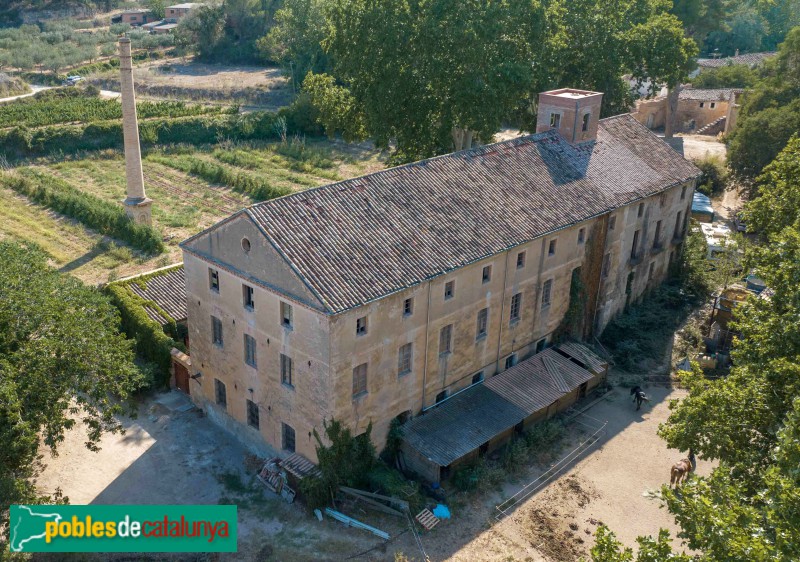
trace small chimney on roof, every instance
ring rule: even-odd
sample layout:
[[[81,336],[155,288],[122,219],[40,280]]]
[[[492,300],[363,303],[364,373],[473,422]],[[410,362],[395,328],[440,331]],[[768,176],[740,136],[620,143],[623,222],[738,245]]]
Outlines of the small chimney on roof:
[[[127,196],[123,202],[126,213],[134,222],[151,225],[151,210],[152,200],[146,197],[142,169],[138,126],[132,69],[131,43],[129,38],[123,36],[119,41],[121,102],[122,106],[123,129]]]
[[[576,144],[596,140],[598,125],[603,93],[576,89],[565,88],[539,93],[537,127],[536,132],[541,133],[555,128],[562,137],[572,144]]]

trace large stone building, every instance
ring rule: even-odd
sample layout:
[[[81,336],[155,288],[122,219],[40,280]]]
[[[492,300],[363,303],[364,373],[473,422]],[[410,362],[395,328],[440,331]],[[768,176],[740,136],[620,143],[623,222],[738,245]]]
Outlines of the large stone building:
[[[663,280],[684,239],[698,170],[627,114],[599,120],[601,93],[564,89],[540,94],[538,133],[531,135],[398,167],[253,205],[183,242],[189,336],[192,343],[191,397],[214,419],[255,447],[266,445],[316,458],[312,431],[333,417],[344,422],[358,435],[372,422],[374,440],[380,449],[393,418],[407,419],[547,348],[557,334],[568,333],[579,339],[599,332],[613,316]]]

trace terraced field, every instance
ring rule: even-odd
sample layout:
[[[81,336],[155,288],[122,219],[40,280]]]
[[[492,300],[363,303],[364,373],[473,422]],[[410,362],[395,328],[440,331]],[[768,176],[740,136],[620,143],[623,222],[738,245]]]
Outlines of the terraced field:
[[[265,198],[291,193],[381,169],[384,165],[379,153],[367,146],[348,145],[337,141],[317,140],[309,142],[226,144],[203,148],[173,147],[150,151],[144,156],[143,169],[147,193],[153,200],[153,225],[162,233],[167,244],[167,253],[157,257],[143,256],[121,244],[103,238],[82,225],[36,205],[6,188],[0,188],[0,236],[8,236],[37,243],[52,256],[54,264],[88,282],[96,283],[180,261],[181,254],[178,243],[240,209]],[[118,205],[125,197],[124,161],[120,152],[110,150],[96,153],[87,158],[63,160],[41,159],[24,166],[61,179],[77,189]],[[190,173],[192,169],[202,169],[204,173]],[[205,165],[191,167],[192,162]]]

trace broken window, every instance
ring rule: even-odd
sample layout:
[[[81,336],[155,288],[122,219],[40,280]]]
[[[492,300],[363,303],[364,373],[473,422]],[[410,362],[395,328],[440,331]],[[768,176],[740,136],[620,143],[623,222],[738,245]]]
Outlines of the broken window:
[[[517,355],[514,353],[507,357],[505,361],[505,369],[509,369],[517,364]]]
[[[558,128],[560,127],[560,123],[561,115],[557,113],[551,113],[550,116],[550,127],[553,128]]]
[[[640,203],[638,207],[637,215],[640,219],[643,216],[644,212],[644,204],[642,203]]]
[[[590,119],[591,115],[590,113],[585,113],[583,116],[582,128],[582,132],[587,132],[589,128]]]
[[[635,230],[631,249],[630,260],[636,260],[638,256],[638,250],[640,230]]]
[[[552,279],[545,281],[542,287],[542,292],[541,303],[543,308],[550,306],[551,302]]]
[[[245,362],[252,367],[257,367],[256,356],[256,340],[251,336],[247,334],[244,334],[244,352]]]
[[[219,292],[219,275],[218,270],[209,268],[209,286],[212,291]]]
[[[357,319],[356,326],[356,335],[363,335],[367,333],[367,318],[366,316]]]
[[[716,104],[715,102],[711,102],[710,104],[710,108],[713,109],[715,108]]]
[[[212,325],[212,342],[219,346],[223,346],[223,331],[222,324],[220,319],[212,315],[211,317]]]
[[[398,374],[401,375],[411,372],[412,368],[412,342],[399,347],[398,360]]]
[[[491,279],[492,265],[488,265],[483,268],[482,275],[482,283],[488,283]]]
[[[554,256],[556,252],[556,245],[557,241],[558,240],[554,239],[549,241],[549,245],[548,252],[548,256]]]
[[[520,316],[521,300],[522,294],[518,293],[513,296],[511,300],[510,313],[510,322],[512,323],[520,320]]]
[[[435,399],[435,403],[438,404],[444,401],[448,396],[448,392],[449,391],[445,390],[437,394]]]
[[[472,376],[472,385],[477,384],[483,381],[484,379],[484,373],[485,372],[481,371]]]
[[[365,363],[359,365],[353,369],[353,389],[352,396],[356,397],[367,393],[367,364]]]
[[[585,241],[585,228],[580,228],[578,234],[578,243],[582,245]]]
[[[280,354],[280,360],[281,380],[282,384],[284,384],[293,387],[293,363],[291,358],[283,354]]]
[[[451,299],[454,295],[454,287],[455,281],[450,281],[445,283],[444,290],[444,299],[446,300]]]
[[[226,386],[221,380],[215,378],[215,396],[216,404],[226,409],[227,405]]]
[[[243,303],[245,308],[252,310],[254,309],[254,302],[253,297],[254,291],[253,287],[243,284]]]
[[[653,249],[657,249],[661,247],[661,235],[662,221],[660,220],[656,223],[656,227],[653,244]]]
[[[687,190],[687,186],[683,185],[685,186],[682,186],[680,199],[683,200],[685,199],[686,192]]]
[[[653,279],[654,275],[655,262],[651,262],[649,265],[648,277],[648,281],[650,281]]]
[[[700,102],[699,105],[700,108],[703,108],[704,106],[704,102]]]
[[[547,340],[546,338],[542,338],[537,342],[536,347],[536,353],[540,353],[541,352],[546,348]]]
[[[293,324],[293,315],[292,306],[287,303],[281,301],[280,305],[281,323],[284,327],[292,328]]]
[[[611,254],[607,252],[604,256],[602,265],[601,274],[601,278],[607,278],[609,274],[610,268]]]
[[[524,251],[517,253],[516,264],[517,269],[522,269],[525,265],[525,253]]]
[[[248,399],[246,400],[247,408],[247,421],[248,425],[256,429],[259,429],[259,412],[258,405],[254,402]]]
[[[681,230],[680,231],[682,213],[680,210],[677,214],[676,219],[674,233],[674,238],[678,239],[680,238]]]
[[[615,229],[616,221],[616,215],[613,215],[609,217],[608,229],[610,230],[614,230]]]
[[[440,355],[442,354],[446,354],[451,352],[452,339],[452,325],[445,325],[440,331],[440,336],[439,351]]]
[[[413,312],[413,298],[409,298],[404,300],[403,311],[404,316],[410,316]]]
[[[282,422],[282,449],[286,451],[294,453],[296,448],[295,430],[290,426]]]
[[[477,316],[477,320],[476,339],[480,339],[486,336],[487,334],[488,312],[488,308],[484,308],[479,311]]]

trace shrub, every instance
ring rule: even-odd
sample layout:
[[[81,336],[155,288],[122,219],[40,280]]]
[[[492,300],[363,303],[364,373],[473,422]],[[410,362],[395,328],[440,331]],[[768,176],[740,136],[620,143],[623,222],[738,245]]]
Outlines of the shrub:
[[[163,252],[165,247],[160,233],[151,226],[133,223],[119,205],[115,205],[79,190],[64,181],[39,171],[27,169],[16,175],[6,174],[0,177],[0,183],[46,207],[77,220],[86,226],[99,232],[123,241],[145,252],[154,254]]]
[[[698,185],[697,190],[710,197],[723,193],[727,187],[728,179],[728,171],[722,159],[717,156],[707,156],[704,158],[695,160],[694,163],[702,172]]]
[[[183,349],[183,345],[167,335],[161,325],[150,318],[145,310],[145,305],[158,310],[158,305],[152,301],[148,301],[131,292],[125,285],[117,282],[108,284],[104,290],[110,297],[113,304],[119,309],[121,317],[121,327],[128,337],[136,341],[135,349],[138,355],[153,364],[155,368],[154,386],[161,387],[168,385],[170,375],[171,359],[171,348],[176,347]],[[166,317],[171,323],[171,328],[176,334],[175,321]]]

